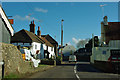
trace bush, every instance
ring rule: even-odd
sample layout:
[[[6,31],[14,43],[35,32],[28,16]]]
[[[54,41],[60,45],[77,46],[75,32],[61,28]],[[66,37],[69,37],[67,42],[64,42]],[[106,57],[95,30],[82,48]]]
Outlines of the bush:
[[[54,65],[54,60],[49,60],[45,59],[40,61],[42,62],[39,64],[45,64],[50,65]]]
[[[56,63],[57,65],[61,64],[61,56],[57,56],[59,57],[56,57]]]
[[[59,56],[55,58],[57,59],[55,60],[61,60],[61,56]]]

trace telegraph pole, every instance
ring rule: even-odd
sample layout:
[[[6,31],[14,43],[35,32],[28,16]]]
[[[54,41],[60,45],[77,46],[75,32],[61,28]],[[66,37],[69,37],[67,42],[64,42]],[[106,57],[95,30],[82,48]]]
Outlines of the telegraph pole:
[[[63,52],[62,54],[63,42],[63,22],[64,20],[62,18],[61,23],[61,63],[63,59],[62,60],[63,54],[62,56]]]

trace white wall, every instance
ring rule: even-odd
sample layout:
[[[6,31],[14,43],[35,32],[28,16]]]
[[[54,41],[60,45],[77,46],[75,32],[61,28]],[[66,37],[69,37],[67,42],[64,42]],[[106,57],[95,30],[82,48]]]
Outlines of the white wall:
[[[41,49],[41,43],[34,42],[32,43],[31,44],[31,45],[30,44],[30,43],[24,43],[25,44],[21,43],[16,44],[18,43],[11,43],[16,46],[21,45],[19,46],[26,47],[24,46],[32,46],[30,50],[33,52],[33,55],[36,54],[36,51]]]
[[[101,61],[108,61],[108,57],[109,59],[111,52],[110,54],[110,50],[114,50],[112,49],[116,50],[120,48],[107,47],[95,47],[93,48],[92,49],[92,53],[91,58],[90,58],[92,63],[94,63],[94,60]]]
[[[41,43],[34,42],[32,43],[33,49],[34,50],[40,50],[41,46]]]
[[[46,44],[43,44],[44,51],[45,50],[47,50],[47,48]]]
[[[110,40],[109,42],[109,46],[115,48],[120,48],[120,40]]]
[[[48,51],[50,54],[49,53],[49,58],[51,58],[51,54],[53,56],[55,56],[54,50],[54,46],[52,52],[51,49],[53,47],[48,46]],[[47,48],[46,44],[43,44],[44,51],[45,50],[47,50]]]
[[[55,56],[54,50],[54,46],[52,51],[51,48],[53,47],[48,46],[48,51],[50,54],[49,53],[49,58],[51,58],[51,54],[53,56]]]

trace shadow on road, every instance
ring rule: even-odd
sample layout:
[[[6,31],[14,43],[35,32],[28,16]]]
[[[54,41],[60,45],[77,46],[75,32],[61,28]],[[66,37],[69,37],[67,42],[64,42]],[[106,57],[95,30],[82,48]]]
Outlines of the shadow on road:
[[[77,70],[77,71],[82,72],[94,72],[101,73],[103,72],[95,68],[90,64],[77,64],[77,68],[76,66]]]
[[[76,63],[74,62],[69,62],[71,63],[67,62],[64,62],[61,64],[57,66],[75,66]]]

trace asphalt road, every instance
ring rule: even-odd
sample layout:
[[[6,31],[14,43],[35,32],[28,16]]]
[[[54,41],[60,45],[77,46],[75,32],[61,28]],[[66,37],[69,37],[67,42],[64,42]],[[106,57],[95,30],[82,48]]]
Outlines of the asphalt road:
[[[55,80],[59,79],[64,80],[68,79],[69,80],[74,80],[72,79],[77,80],[120,80],[120,75],[111,73],[105,73],[96,69],[91,65],[90,64],[89,62],[76,62],[78,63],[70,62],[72,63],[65,62],[64,64],[57,66],[45,71],[36,73],[29,77],[31,78],[35,78],[46,79],[46,80],[50,79],[54,80],[55,78]]]

